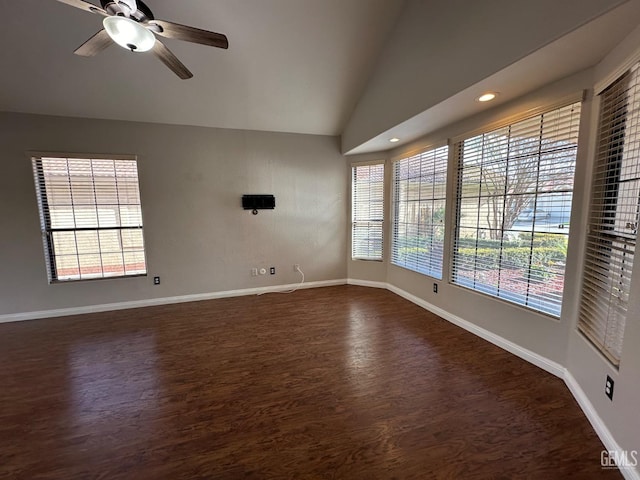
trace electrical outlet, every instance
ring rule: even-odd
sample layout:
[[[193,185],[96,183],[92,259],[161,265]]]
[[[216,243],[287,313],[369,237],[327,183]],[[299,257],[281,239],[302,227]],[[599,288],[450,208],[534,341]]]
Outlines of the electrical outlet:
[[[433,293],[438,293],[438,285],[439,284],[435,283],[433,285]]]
[[[275,275],[276,272],[275,267],[270,267],[270,273],[271,275]]]
[[[293,270],[296,272],[300,270],[300,265],[298,264],[294,264],[293,266]]]
[[[154,285],[159,285],[160,283],[160,278],[159,276],[155,276],[153,280]]]
[[[613,398],[614,386],[614,381],[608,374],[606,378],[605,389],[605,393],[610,400],[614,399]]]
[[[265,268],[260,268],[259,273],[261,275],[266,275],[267,271]]]
[[[251,276],[258,276],[258,269],[256,268],[251,268]]]

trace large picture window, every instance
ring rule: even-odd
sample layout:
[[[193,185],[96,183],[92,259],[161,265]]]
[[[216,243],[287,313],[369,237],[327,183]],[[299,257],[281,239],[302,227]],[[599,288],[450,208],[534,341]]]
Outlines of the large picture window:
[[[353,165],[352,170],[352,258],[366,260],[383,260],[383,230],[384,208],[384,163],[377,163],[370,165]]]
[[[601,94],[601,103],[599,141],[593,181],[586,247],[586,253],[578,327],[595,346],[616,366],[620,363],[630,290],[631,277],[637,237],[640,189],[640,69],[637,64],[633,69],[622,76]]]
[[[452,267],[452,283],[459,285],[558,317],[561,311],[579,125],[580,104],[576,103],[491,131],[467,139],[457,144],[458,163],[457,215]]]
[[[48,272],[50,282],[92,279],[146,274],[146,267],[141,206],[136,161],[132,159],[96,159],[43,156],[32,159]]]
[[[395,162],[393,170],[393,225],[391,263],[441,280],[443,257],[448,147],[444,146],[436,149],[430,149],[421,153]]]

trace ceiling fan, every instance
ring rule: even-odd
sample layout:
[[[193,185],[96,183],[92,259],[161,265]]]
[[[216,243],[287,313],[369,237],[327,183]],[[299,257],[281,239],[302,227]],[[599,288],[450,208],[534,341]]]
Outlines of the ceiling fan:
[[[104,28],[97,33],[73,52],[78,55],[88,57],[94,56],[104,50],[114,42],[122,47],[134,52],[145,52],[150,50],[169,68],[182,79],[188,79],[194,76],[178,59],[155,35],[226,49],[228,48],[228,41],[225,35],[178,24],[162,20],[155,19],[151,9],[140,0],[100,0],[101,8],[83,0],[56,0],[62,3],[93,13],[104,16],[103,24]]]

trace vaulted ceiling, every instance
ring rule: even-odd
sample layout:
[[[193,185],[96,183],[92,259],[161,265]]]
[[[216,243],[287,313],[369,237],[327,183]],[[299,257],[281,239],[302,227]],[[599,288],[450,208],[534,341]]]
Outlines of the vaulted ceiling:
[[[343,151],[354,153],[387,149],[389,135],[396,134],[409,140],[474,112],[481,107],[467,99],[483,88],[499,88],[503,102],[559,78],[593,65],[640,23],[640,0],[537,0],[492,0],[485,2],[458,0],[152,0],[146,2],[158,18],[227,34],[230,45],[228,51],[169,39],[164,42],[196,76],[190,80],[180,80],[151,54],[129,52],[114,45],[94,58],[78,57],[71,52],[101,28],[101,18],[53,0],[1,0],[0,110],[54,115],[255,130],[332,135],[343,135]]]
[[[340,134],[366,83],[382,46],[397,18],[404,0],[149,0],[145,2],[157,18],[227,34],[230,48],[225,50],[169,39],[164,42],[195,75],[191,80],[180,80],[150,53],[132,53],[115,45],[91,59],[72,55],[75,49],[102,27],[102,18],[53,0],[0,0],[2,47],[0,51],[0,110],[83,117],[257,130],[336,135]],[[98,5],[99,0],[87,0]]]
[[[354,154],[387,150],[411,141],[469,116],[505,103],[544,86],[594,66],[635,29],[640,29],[640,0],[488,0],[484,2],[470,2],[466,0],[407,0],[399,20],[384,47],[375,69],[342,135],[343,151]],[[485,91],[499,91],[498,99],[486,104],[475,101]],[[401,143],[391,144],[388,140],[394,137],[401,139]]]

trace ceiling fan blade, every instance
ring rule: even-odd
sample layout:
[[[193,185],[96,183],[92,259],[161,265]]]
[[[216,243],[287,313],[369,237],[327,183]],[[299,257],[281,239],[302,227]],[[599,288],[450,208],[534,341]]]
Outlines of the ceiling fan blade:
[[[77,8],[87,11],[91,13],[97,13],[105,16],[109,15],[103,9],[83,0],[56,0],[63,3],[71,6]]]
[[[87,57],[91,57],[96,55],[105,49],[113,43],[110,37],[107,32],[103,29],[97,33],[74,51],[74,54],[81,56]]]
[[[147,25],[151,26],[151,30],[159,35],[168,38],[181,40],[226,49],[228,48],[228,38],[223,34],[212,32],[161,20],[149,20]]]
[[[194,76],[163,43],[158,40],[156,40],[153,50],[154,54],[170,69],[178,76],[182,79],[188,79]]]

